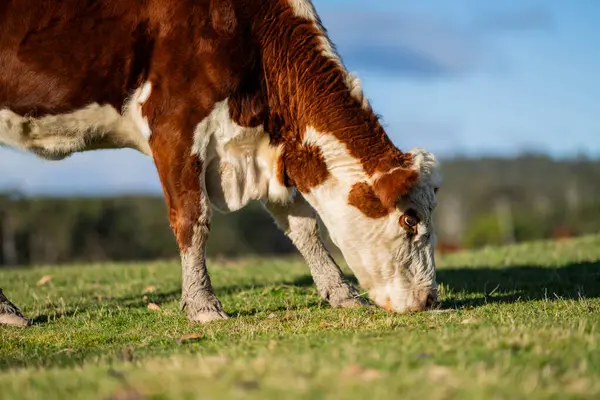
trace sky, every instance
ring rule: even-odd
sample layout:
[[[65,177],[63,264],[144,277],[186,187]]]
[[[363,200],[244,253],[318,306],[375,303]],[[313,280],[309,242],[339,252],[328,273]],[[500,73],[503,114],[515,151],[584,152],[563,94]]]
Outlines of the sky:
[[[313,0],[318,12],[346,67],[362,80],[364,90],[392,140],[402,150],[423,146],[440,157],[493,155],[512,156],[522,152],[544,153],[556,157],[567,157],[582,154],[595,158],[600,157],[600,71],[600,23],[600,2],[595,0],[559,1],[506,0],[499,2],[480,0],[371,0]],[[109,194],[128,192],[160,192],[160,185],[151,159],[131,150],[100,151],[76,154],[60,162],[45,161],[12,150],[0,149],[0,189],[16,189],[27,194]]]

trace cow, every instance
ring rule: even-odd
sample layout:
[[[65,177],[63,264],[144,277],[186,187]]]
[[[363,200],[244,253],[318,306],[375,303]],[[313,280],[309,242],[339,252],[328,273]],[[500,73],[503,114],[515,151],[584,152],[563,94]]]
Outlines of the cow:
[[[60,160],[74,153],[104,149],[135,149],[152,159],[160,178],[171,227],[179,247],[182,271],[181,310],[186,310],[189,321],[202,323],[229,318],[214,291],[206,264],[205,250],[213,212],[235,212],[251,201],[260,201],[306,261],[320,296],[333,307],[358,307],[372,304],[396,313],[425,310],[437,303],[436,270],[434,256],[435,234],[432,217],[442,177],[434,154],[420,148],[403,151],[394,146],[362,89],[359,78],[347,70],[311,0],[73,0],[53,1],[19,0],[0,4],[0,143],[51,160]],[[349,283],[323,243],[316,216],[320,218],[361,286],[367,290],[369,302]]]

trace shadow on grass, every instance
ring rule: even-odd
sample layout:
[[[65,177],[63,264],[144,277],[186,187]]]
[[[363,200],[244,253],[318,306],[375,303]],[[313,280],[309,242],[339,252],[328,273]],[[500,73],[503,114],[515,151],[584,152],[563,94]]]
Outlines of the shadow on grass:
[[[134,309],[147,308],[149,302],[155,303],[159,305],[171,302],[175,302],[179,303],[181,299],[181,289],[162,292],[158,292],[147,294],[134,294],[118,297],[105,298],[102,303],[91,303],[86,307],[80,307],[79,311],[85,311],[103,306],[116,307],[118,306],[126,309]],[[250,284],[219,286],[215,285],[215,294],[220,298],[230,295],[252,291],[263,291],[268,288],[271,290],[261,295],[266,297],[273,293],[292,288],[307,288],[313,285],[312,276],[306,275],[297,280],[274,282],[270,282],[266,284]],[[249,316],[264,312],[275,312],[308,307],[317,307],[321,302],[317,300],[304,303],[296,307],[291,305],[281,306],[272,306],[261,309],[241,310],[235,311],[235,315],[244,316]],[[47,316],[42,316],[35,319],[46,322]],[[350,282],[356,283],[355,277],[349,277]]]
[[[572,263],[562,267],[554,268],[535,266],[523,266],[503,268],[491,268],[487,267],[473,268],[450,268],[438,270],[437,277],[438,283],[444,285],[449,293],[448,297],[442,301],[442,308],[475,307],[490,303],[512,303],[533,300],[545,300],[595,298],[600,298],[600,262]],[[456,299],[457,295],[470,298],[464,299]]]
[[[571,263],[563,267],[553,268],[537,266],[523,266],[503,268],[477,267],[468,267],[444,268],[437,271],[438,284],[444,285],[448,294],[441,304],[442,308],[476,307],[489,303],[511,303],[523,301],[549,299],[547,300],[593,298],[600,298],[600,262]],[[215,288],[217,297],[275,286],[314,287],[312,276],[308,274],[289,281],[271,282],[267,284],[233,285]],[[147,307],[139,295],[112,300],[124,307]],[[179,299],[180,291],[172,291],[165,293],[156,293],[149,296],[151,301],[160,303]],[[359,281],[352,275],[345,275],[346,280],[357,286]],[[275,310],[254,310],[258,312]]]
[[[491,303],[512,303],[533,300],[546,300],[592,298],[600,298],[600,262],[571,263],[563,267],[553,268],[537,266],[523,266],[503,268],[477,267],[467,267],[445,268],[437,270],[437,282],[444,286],[447,294],[440,304],[442,308],[453,308],[476,307]],[[89,303],[87,309],[109,306],[137,309],[147,307],[148,302],[161,304],[179,300],[182,292],[178,289],[173,291],[150,293],[145,300],[142,294],[130,295],[105,299],[102,303]],[[315,288],[311,275],[307,274],[291,280],[262,284],[258,283],[238,285],[216,286],[214,291],[218,297],[268,288],[286,287]],[[248,316],[263,312],[281,311],[281,308],[271,308],[247,310],[235,314]],[[41,315],[34,318],[34,323],[41,324],[48,321],[48,315]],[[352,275],[345,275],[345,279],[357,287],[357,279]],[[320,305],[319,300],[308,304],[311,308]],[[79,312],[87,310],[80,307]],[[268,292],[263,296],[269,296]],[[68,310],[66,316],[70,316]]]
[[[461,267],[437,269],[437,282],[446,288],[448,295],[441,303],[442,308],[476,307],[489,303],[511,303],[523,301],[549,299],[547,300],[593,298],[600,298],[600,262],[570,263],[562,267],[555,268],[536,266],[523,266],[503,268],[477,267]],[[294,284],[300,286],[309,286],[313,284],[311,276],[307,275],[294,280]],[[352,276],[345,277],[356,286],[358,281]]]
[[[31,319],[33,325],[41,325],[51,323],[57,319],[68,317],[72,317],[76,315],[80,310],[67,310],[69,311],[49,313],[37,315],[37,316]]]

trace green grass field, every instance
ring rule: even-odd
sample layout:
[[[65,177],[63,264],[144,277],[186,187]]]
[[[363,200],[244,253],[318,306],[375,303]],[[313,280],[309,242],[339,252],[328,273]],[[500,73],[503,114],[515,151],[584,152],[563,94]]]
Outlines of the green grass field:
[[[237,263],[213,261],[209,265],[216,291],[231,319],[205,326],[189,324],[179,310],[180,268],[177,262],[0,270],[0,287],[36,323],[28,329],[0,327],[0,399],[142,399],[146,398],[341,399],[436,399],[469,398],[477,399],[600,398],[600,235],[554,243],[537,243],[449,255],[438,260],[442,310],[399,316],[378,309],[344,310],[332,309],[319,299],[305,265],[300,260],[247,260]],[[35,284],[46,275],[53,277],[45,285]],[[161,309],[150,309],[147,303],[156,303]]]

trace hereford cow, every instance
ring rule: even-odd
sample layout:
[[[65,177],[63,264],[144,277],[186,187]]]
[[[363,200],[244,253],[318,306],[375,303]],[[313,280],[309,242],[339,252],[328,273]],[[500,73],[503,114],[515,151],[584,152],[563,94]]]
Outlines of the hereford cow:
[[[56,1],[22,0],[0,2],[0,143],[56,161],[76,152],[113,148],[133,148],[153,158],[164,192],[170,223],[180,250],[182,269],[182,309],[186,309],[189,320],[203,322],[227,318],[219,299],[215,296],[205,261],[205,247],[210,228],[211,207],[224,212],[236,211],[252,200],[260,200],[306,260],[320,295],[334,307],[352,307],[364,304],[356,289],[347,282],[321,241],[317,227],[317,212],[372,302],[392,312],[421,311],[437,301],[432,217],[440,178],[433,154],[420,150],[402,152],[393,145],[364,95],[358,79],[347,72],[310,0],[70,0]]]

